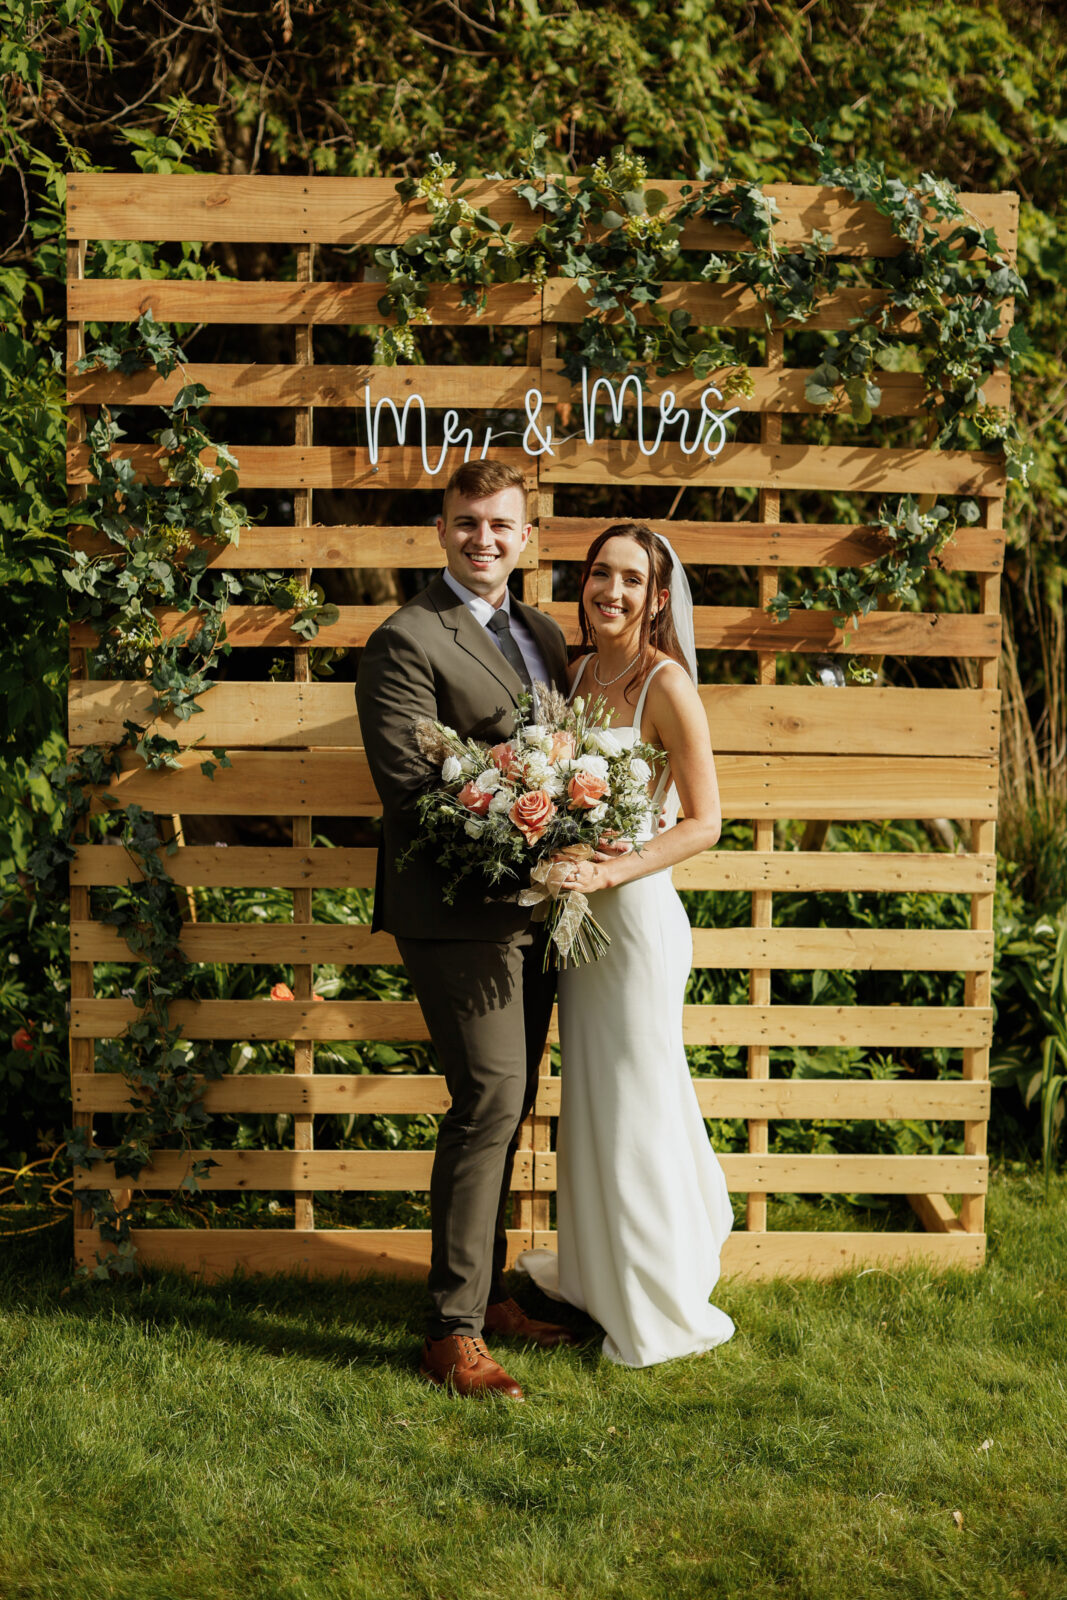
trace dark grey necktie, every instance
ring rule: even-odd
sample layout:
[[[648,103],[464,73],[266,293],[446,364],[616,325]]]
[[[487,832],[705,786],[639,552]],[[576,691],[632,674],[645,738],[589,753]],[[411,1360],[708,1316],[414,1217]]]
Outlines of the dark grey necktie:
[[[532,681],[528,668],[512,632],[508,612],[500,606],[486,625],[493,635],[502,654],[520,678],[526,689],[532,690]]]

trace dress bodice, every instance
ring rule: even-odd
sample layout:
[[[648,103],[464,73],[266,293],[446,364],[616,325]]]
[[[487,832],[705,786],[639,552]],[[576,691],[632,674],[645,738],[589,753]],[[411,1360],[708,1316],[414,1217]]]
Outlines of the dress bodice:
[[[641,838],[652,838],[656,830],[656,818],[662,815],[668,828],[676,823],[680,807],[676,789],[671,780],[669,764],[663,767],[650,794],[651,825],[647,832],[642,832]],[[643,715],[648,692],[652,680],[661,667],[668,665],[667,661],[656,662],[648,674],[642,687],[634,713],[632,724],[636,739],[640,740]],[[589,662],[594,658],[590,653],[583,658],[567,698],[572,698],[577,691]]]

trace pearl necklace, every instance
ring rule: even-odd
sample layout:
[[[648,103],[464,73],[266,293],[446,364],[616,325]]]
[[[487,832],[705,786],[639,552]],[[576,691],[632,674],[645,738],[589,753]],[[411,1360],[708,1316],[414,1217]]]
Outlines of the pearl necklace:
[[[640,658],[641,651],[614,677],[609,680],[602,680],[598,671],[598,657],[594,656],[593,676],[598,686],[604,688],[612,685],[624,676],[634,666]]]

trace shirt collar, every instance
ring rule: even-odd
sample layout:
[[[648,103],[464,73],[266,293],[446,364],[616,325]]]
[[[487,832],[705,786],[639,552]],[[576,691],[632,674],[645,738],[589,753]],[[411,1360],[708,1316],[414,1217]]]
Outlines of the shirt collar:
[[[510,618],[511,612],[511,600],[510,591],[506,589],[501,607],[497,608],[482,597],[475,594],[458,582],[446,567],[442,572],[442,577],[448,586],[483,627],[487,626],[497,609],[503,609]]]

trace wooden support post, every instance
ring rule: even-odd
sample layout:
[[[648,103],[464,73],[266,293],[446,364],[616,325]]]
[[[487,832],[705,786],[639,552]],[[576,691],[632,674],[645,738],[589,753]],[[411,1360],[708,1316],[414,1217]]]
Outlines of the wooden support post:
[[[74,1207],[74,1254],[77,1265],[91,1265],[99,1242],[97,1232],[93,1229],[90,1210],[78,1201],[76,1191]],[[73,1100],[78,1103],[76,1077],[94,1074],[95,1058],[94,1040],[71,1034],[68,1041]],[[71,1003],[94,997],[94,966],[91,961],[71,961]],[[85,353],[85,323],[68,323],[66,345],[68,371],[72,371],[76,363]],[[73,923],[91,919],[90,889],[72,883],[70,889],[70,916]],[[70,450],[82,443],[86,435],[85,409],[77,404],[68,408],[67,445]],[[73,240],[67,246],[68,283],[84,278],[86,242]],[[87,651],[79,649],[70,652],[71,678],[88,678]],[[91,1142],[93,1123],[92,1112],[74,1110],[72,1117],[73,1128],[88,1130]],[[85,499],[86,491],[83,486],[68,487],[68,502],[72,504]]]
[[[991,1004],[991,973],[988,969],[965,974],[965,1002],[966,1006],[987,1007]],[[967,1233],[983,1233],[985,1228],[985,1195],[963,1196],[959,1219]],[[971,929],[990,932],[993,927],[994,895],[992,890],[971,896]],[[963,1079],[984,1081],[989,1077],[990,1048],[986,1046],[979,1049],[963,1049]],[[980,610],[982,614],[1000,616],[1000,574],[982,574],[980,581]],[[982,820],[971,823],[971,850],[993,856],[996,846],[996,825],[994,820]],[[988,1120],[964,1122],[964,1154],[984,1156],[987,1152]],[[979,688],[994,691],[998,686],[998,659],[994,657],[978,661]],[[986,528],[1003,528],[1003,498],[989,498],[984,503]]]
[[[314,1150],[314,1115],[301,1113],[294,1116],[294,1148],[301,1153]],[[294,441],[295,445],[310,446],[313,442],[313,407],[307,406],[294,410]],[[312,365],[314,358],[312,325],[304,324],[295,328],[295,361],[300,366]],[[294,1221],[297,1230],[314,1230],[314,1195],[297,1193],[294,1197]],[[309,924],[313,921],[312,889],[294,888],[292,918],[294,924]],[[314,968],[310,963],[294,966],[294,994],[297,1001],[309,1001],[313,993]],[[307,528],[312,524],[312,489],[294,491],[294,526]],[[314,1072],[314,1044],[310,1041],[296,1041],[294,1045],[294,1073],[308,1076]],[[292,818],[292,844],[294,848],[309,848],[312,842],[312,817],[307,814]],[[297,282],[312,282],[314,266],[313,244],[297,247]],[[302,646],[294,651],[294,683],[311,682],[309,650]],[[311,584],[311,569],[302,569],[296,574],[305,585]]]
[[[538,1185],[541,1164],[535,1158],[531,1163],[531,1187],[529,1191],[519,1191],[515,1197],[513,1226],[518,1231],[529,1236],[529,1245],[533,1245],[535,1232],[548,1232],[550,1225],[550,1192]],[[541,390],[546,388],[544,362],[555,357],[556,333],[554,326],[545,327],[543,320],[540,325],[530,330],[527,347],[527,365],[541,367]],[[551,1149],[551,1118],[534,1112],[525,1120],[520,1131],[519,1149],[544,1154]],[[542,604],[551,599],[551,564],[544,568],[539,562],[536,567],[526,569],[523,574],[523,597],[527,604]],[[532,497],[530,510],[534,528],[531,540],[539,543],[541,520],[552,515],[554,502],[553,491],[538,482]],[[547,1048],[539,1069],[541,1076],[549,1076],[551,1068]],[[547,422],[554,422],[556,412],[554,407],[547,412]]]
[[[771,891],[757,890],[751,893],[751,926],[765,930],[773,925],[773,897]],[[749,1232],[764,1232],[767,1226],[767,1197],[763,1194],[748,1194],[746,1208],[746,1227]],[[771,973],[769,969],[753,969],[750,974],[750,1003],[766,1007],[771,1001]],[[749,1046],[747,1056],[748,1076],[756,1080],[770,1077],[770,1052],[767,1046]],[[748,1122],[748,1149],[751,1154],[764,1154],[768,1151],[769,1123],[762,1119],[755,1119]],[[758,572],[758,604],[764,610],[778,590],[777,570],[771,567],[759,567]],[[781,500],[779,491],[761,490],[759,496],[759,521],[774,524],[780,520]],[[780,369],[784,363],[784,337],[782,333],[768,331],[766,338],[766,364],[769,369]],[[775,652],[757,652],[757,683],[770,686],[776,682],[777,659]],[[774,827],[771,821],[756,819],[753,824],[753,844],[756,851],[771,851],[774,847]],[[782,417],[765,413],[761,417],[761,442],[766,445],[780,444],[782,435]]]

